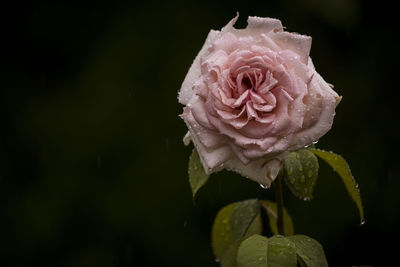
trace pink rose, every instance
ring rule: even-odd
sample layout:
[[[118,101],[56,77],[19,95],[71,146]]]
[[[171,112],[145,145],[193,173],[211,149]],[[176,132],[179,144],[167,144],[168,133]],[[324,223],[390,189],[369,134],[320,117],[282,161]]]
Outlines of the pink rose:
[[[276,178],[284,158],[288,152],[307,146],[316,141],[328,131],[332,125],[336,106],[341,99],[315,70],[310,58],[311,37],[294,33],[285,32],[280,21],[272,18],[249,17],[247,29],[235,29],[233,26],[239,16],[235,16],[221,31],[211,30],[201,50],[195,59],[183,83],[179,93],[179,102],[185,106],[182,116],[190,132],[186,139],[190,137],[199,153],[205,171],[209,174],[224,168],[235,171],[267,187]]]

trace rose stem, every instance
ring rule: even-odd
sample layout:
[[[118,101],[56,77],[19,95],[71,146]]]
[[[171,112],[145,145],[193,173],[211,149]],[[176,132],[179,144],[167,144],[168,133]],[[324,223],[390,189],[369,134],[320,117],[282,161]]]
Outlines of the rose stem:
[[[277,206],[277,220],[278,232],[280,235],[284,235],[284,227],[283,208],[283,197],[281,175],[278,175],[275,182],[273,183],[274,187],[275,195]]]

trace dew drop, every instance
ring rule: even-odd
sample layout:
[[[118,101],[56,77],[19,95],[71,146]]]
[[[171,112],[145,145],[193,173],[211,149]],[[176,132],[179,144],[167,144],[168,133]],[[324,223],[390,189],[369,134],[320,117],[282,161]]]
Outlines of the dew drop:
[[[360,227],[364,225],[365,224],[365,220],[362,220],[360,224],[359,225]]]
[[[315,140],[317,141],[312,142],[313,145],[317,144],[319,140]]]
[[[268,186],[261,184],[259,184],[262,189],[267,189],[268,187]]]

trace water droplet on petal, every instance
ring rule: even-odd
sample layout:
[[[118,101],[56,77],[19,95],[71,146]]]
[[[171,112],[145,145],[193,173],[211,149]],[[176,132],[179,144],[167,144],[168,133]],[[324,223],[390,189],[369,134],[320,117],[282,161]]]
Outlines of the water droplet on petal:
[[[261,184],[259,184],[262,189],[268,189],[268,186]]]

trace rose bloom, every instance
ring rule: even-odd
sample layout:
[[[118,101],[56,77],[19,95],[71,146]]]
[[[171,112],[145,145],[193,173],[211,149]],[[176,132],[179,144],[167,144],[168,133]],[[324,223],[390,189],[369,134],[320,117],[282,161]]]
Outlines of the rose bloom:
[[[235,29],[233,26],[239,16],[235,16],[221,31],[211,30],[202,48],[195,59],[186,76],[179,93],[179,102],[185,106],[181,115],[189,130],[184,142],[192,140],[199,154],[204,168],[207,174],[224,169],[232,170],[259,183],[267,188],[276,177],[287,153],[309,145],[315,142],[331,128],[336,106],[341,99],[315,70],[309,55],[311,44],[311,37],[294,33],[285,32],[280,20],[269,18],[249,17],[247,29]]]

